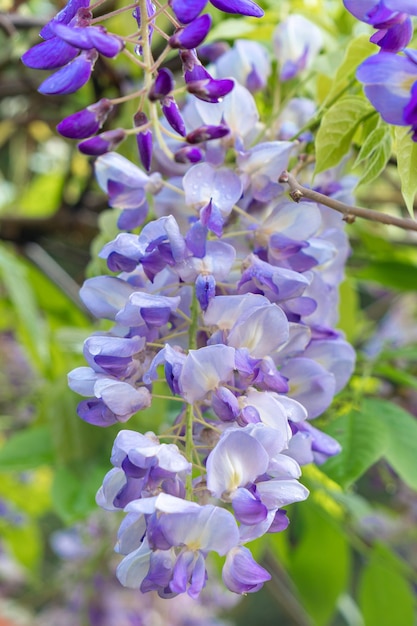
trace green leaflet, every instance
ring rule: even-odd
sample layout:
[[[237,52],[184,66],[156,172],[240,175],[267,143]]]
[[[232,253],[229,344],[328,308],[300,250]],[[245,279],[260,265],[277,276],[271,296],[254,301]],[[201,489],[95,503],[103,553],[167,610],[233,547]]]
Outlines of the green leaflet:
[[[368,263],[360,269],[354,272],[355,277],[358,279],[374,281],[380,284],[394,289],[397,291],[408,291],[415,292],[417,283],[417,268],[412,264],[393,260],[382,261],[376,260]]]
[[[363,404],[366,414],[371,413],[378,417],[381,427],[385,428],[387,435],[387,447],[384,453],[385,458],[405,483],[412,489],[417,490],[417,421],[415,417],[400,407],[390,402],[374,398],[370,398],[365,400]]]
[[[360,174],[359,185],[370,183],[378,177],[384,169],[391,155],[392,148],[391,133],[390,127],[382,121],[366,138],[360,150],[353,167],[356,168],[360,165]]]
[[[379,418],[372,409],[366,410],[361,406],[340,417],[329,425],[325,430],[341,444],[342,450],[340,454],[331,458],[322,466],[322,470],[331,478],[344,487],[348,487],[364,474],[366,470],[381,458],[388,445],[386,429],[380,427]]]
[[[34,468],[44,464],[50,464],[54,458],[54,452],[51,435],[47,426],[38,426],[30,429],[18,432],[10,436],[9,438],[0,450],[0,470],[5,471],[18,470],[20,471]]]
[[[376,113],[367,100],[363,96],[347,95],[338,100],[323,116],[316,138],[316,162],[315,175],[337,165],[350,150],[353,137],[360,124]]]
[[[413,218],[413,209],[414,199],[417,189],[417,143],[412,141],[407,127],[395,127],[395,133],[396,143],[397,165],[398,172],[401,182],[401,189],[407,209]]]
[[[301,531],[300,540],[290,556],[289,563],[289,572],[296,585],[304,606],[312,617],[315,626],[326,626],[334,613],[336,609],[338,599],[345,589],[347,584],[350,568],[350,551],[346,538],[335,521],[330,516],[317,506],[307,500],[297,512],[297,521],[301,522]]]
[[[364,569],[361,576],[359,586],[359,599],[366,626],[392,626],[396,624],[403,626],[414,626],[414,601],[411,586],[399,571],[398,560],[385,546],[375,545],[369,562]]]
[[[411,488],[417,490],[417,421],[412,415],[400,407],[388,401],[370,398],[365,398],[358,409],[353,410],[334,421],[325,429],[327,433],[336,438],[342,446],[342,452],[338,455],[329,459],[322,467],[323,471],[331,478],[346,488],[362,476],[367,469],[381,458],[384,457],[405,483]]]
[[[87,463],[80,467],[72,468],[62,466],[57,469],[54,476],[51,493],[54,510],[66,524],[71,524],[85,517],[96,509],[95,495],[102,482],[106,469],[99,465],[87,464]]]

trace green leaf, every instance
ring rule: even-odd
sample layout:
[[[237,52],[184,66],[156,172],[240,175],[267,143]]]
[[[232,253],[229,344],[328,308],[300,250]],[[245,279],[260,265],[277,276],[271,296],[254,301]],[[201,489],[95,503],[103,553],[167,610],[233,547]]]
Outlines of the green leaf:
[[[385,261],[374,261],[370,262],[364,267],[355,272],[356,278],[374,281],[388,287],[401,291],[410,291],[415,292],[417,281],[417,267],[410,263],[406,263],[390,260]]]
[[[29,351],[32,357],[38,365],[43,365],[48,362],[49,358],[48,336],[45,323],[39,311],[26,266],[22,261],[5,246],[0,246],[0,278],[3,283],[14,309],[18,324],[16,324],[19,338]]]
[[[66,524],[72,524],[79,520],[84,518],[96,508],[95,497],[97,491],[101,484],[106,471],[103,467],[85,463],[84,467],[71,468],[63,466],[57,469],[54,479],[51,492],[54,509]]]
[[[297,512],[297,523],[300,523],[300,539],[289,559],[289,572],[296,585],[305,607],[314,620],[315,626],[323,626],[327,625],[336,609],[338,598],[344,591],[347,585],[350,567],[350,553],[347,541],[336,522],[320,508],[307,501]]]
[[[9,548],[12,552],[17,561],[29,569],[36,571],[42,555],[42,548],[43,540],[37,524],[30,521],[25,523],[3,526],[1,534]]]
[[[409,134],[409,129],[406,127],[395,127],[396,148],[398,173],[401,181],[401,190],[407,208],[412,218],[414,215],[413,208],[414,200],[417,189],[417,143],[413,142]]]
[[[63,187],[65,180],[64,174],[56,171],[52,173],[37,175],[30,184],[28,188],[24,190],[19,202],[19,205],[26,216],[33,216],[37,218],[42,217],[47,217],[51,215],[59,208],[61,201]]]
[[[339,312],[339,321],[337,326],[345,333],[347,340],[352,342],[360,335],[363,324],[363,315],[360,307],[359,296],[355,280],[350,277],[347,277],[340,286],[339,293],[340,297]]]
[[[51,464],[54,458],[54,454],[50,432],[46,426],[39,426],[13,434],[6,442],[0,450],[0,470],[27,470],[45,464]]]
[[[332,88],[328,94],[324,104],[329,103],[344,89],[348,86],[349,82],[353,77],[356,69],[360,63],[376,51],[377,47],[369,41],[369,35],[362,34],[351,41],[348,46],[343,60],[336,73],[333,79]]]
[[[349,151],[353,137],[360,123],[376,112],[363,96],[347,95],[337,101],[323,116],[316,138],[316,163],[315,174],[336,166]]]
[[[329,459],[321,468],[327,475],[345,488],[349,486],[359,478],[372,465],[381,458],[387,448],[388,442],[387,432],[378,415],[369,407],[365,405],[353,410],[337,419],[325,428],[326,433],[338,440],[342,447],[342,451],[337,455]]]
[[[382,363],[376,365],[374,369],[374,373],[387,379],[399,385],[404,386],[410,387],[417,390],[417,378],[408,372],[386,363]]]
[[[382,123],[370,133],[365,140],[360,150],[353,167],[356,168],[362,164],[360,178],[358,184],[366,184],[371,182],[380,175],[381,172],[385,169],[387,162],[390,157],[392,148],[391,133],[390,127],[386,123]]]
[[[367,414],[371,413],[376,416],[380,424],[384,427],[388,434],[388,444],[384,456],[403,481],[412,489],[417,490],[417,421],[415,417],[400,407],[390,402],[383,400],[369,398],[364,401],[364,407]]]
[[[359,585],[359,601],[366,626],[391,626],[395,625],[408,626],[414,626],[414,600],[411,586],[401,574],[399,570],[397,558],[384,546],[376,546],[367,565],[362,573]]]

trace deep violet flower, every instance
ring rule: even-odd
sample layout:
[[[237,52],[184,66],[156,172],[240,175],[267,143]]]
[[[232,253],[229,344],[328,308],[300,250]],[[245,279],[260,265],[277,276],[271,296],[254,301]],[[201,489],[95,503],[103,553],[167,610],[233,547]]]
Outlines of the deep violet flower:
[[[256,17],[262,17],[264,13],[262,9],[252,0],[210,0],[211,4],[216,8],[224,12],[228,13],[244,15]],[[169,0],[169,4],[180,22],[187,24],[195,20],[207,4],[207,0]]]
[[[101,128],[110,112],[114,109],[111,101],[106,98],[104,98],[94,104],[90,105],[81,111],[75,113],[67,117],[57,125],[57,129],[60,134],[66,137],[74,139],[81,139],[89,137],[97,132]]]
[[[395,52],[399,51],[408,45],[413,35],[413,28],[410,15],[417,15],[417,9],[415,3],[410,0],[367,0],[365,3],[358,0],[344,0],[345,7],[349,11],[358,19],[373,26],[377,31],[370,40],[380,46],[383,51],[390,52]]]

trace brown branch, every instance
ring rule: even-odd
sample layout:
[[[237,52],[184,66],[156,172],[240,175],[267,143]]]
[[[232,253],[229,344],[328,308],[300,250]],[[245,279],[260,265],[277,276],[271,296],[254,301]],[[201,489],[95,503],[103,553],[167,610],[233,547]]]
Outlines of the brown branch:
[[[15,34],[18,29],[42,28],[48,21],[46,18],[40,18],[36,16],[28,16],[17,13],[10,13],[0,12],[0,27],[5,31],[7,35],[12,36]]]
[[[352,206],[303,186],[297,181],[294,175],[287,171],[283,171],[279,177],[278,182],[288,184],[290,189],[289,195],[295,202],[299,202],[303,197],[324,205],[339,212],[343,215],[343,220],[349,223],[353,223],[356,217],[359,217],[376,222],[396,226],[405,230],[417,231],[417,221],[410,218],[401,218],[378,212],[374,210],[361,207]]]

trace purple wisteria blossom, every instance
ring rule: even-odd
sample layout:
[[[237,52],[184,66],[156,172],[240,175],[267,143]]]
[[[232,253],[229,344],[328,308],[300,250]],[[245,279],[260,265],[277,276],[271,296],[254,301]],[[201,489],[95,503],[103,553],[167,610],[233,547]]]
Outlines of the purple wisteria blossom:
[[[417,140],[417,126],[416,105],[417,92],[415,86],[417,79],[417,55],[415,50],[405,49],[405,57],[388,52],[382,52],[367,59],[359,66],[356,75],[358,80],[365,84],[365,93],[382,118],[389,123],[402,126],[411,125],[413,141]]]
[[[315,58],[318,54],[323,45],[323,38],[321,30],[312,22],[303,16],[296,14],[292,14],[285,20],[279,24],[274,33],[273,41],[274,51],[280,65],[280,80],[286,81],[295,77],[304,70],[310,68]]]
[[[271,72],[271,63],[267,49],[257,42],[243,39],[235,41],[233,47],[219,56],[215,63],[215,74],[217,78],[225,78],[232,77],[248,89],[252,93],[259,91],[265,87],[268,78]]]
[[[358,19],[373,26],[378,31],[371,37],[371,41],[381,47],[382,50],[388,52],[397,52],[407,46],[411,39],[413,34],[413,28],[410,15],[417,15],[417,9],[414,2],[410,0],[368,0],[364,2],[357,0],[343,0],[345,7],[349,11]]]
[[[214,63],[207,68],[201,61],[199,47],[210,31],[212,18],[203,12],[209,0],[169,0],[163,12],[149,0],[134,8],[132,34],[123,37],[107,31],[99,22],[109,15],[94,17],[86,0],[73,0],[40,32],[44,40],[22,57],[30,68],[55,70],[39,87],[41,93],[68,94],[87,84],[99,55],[111,59],[123,51],[125,60],[134,59],[136,91],[130,95],[128,79],[121,81],[120,92],[68,116],[57,125],[62,136],[80,140],[79,151],[95,157],[96,183],[107,196],[110,207],[120,211],[117,224],[121,231],[98,252],[107,267],[106,274],[86,279],[79,296],[94,317],[107,321],[83,343],[85,366],[74,369],[68,376],[69,386],[82,397],[77,414],[90,425],[117,428],[109,469],[96,496],[102,509],[123,513],[115,549],[122,557],[116,572],[122,585],[168,598],[183,594],[197,599],[208,581],[207,558],[212,551],[224,559],[222,580],[237,595],[257,591],[271,576],[252,556],[248,544],[267,533],[283,532],[291,521],[286,506],[306,500],[309,490],[302,484],[301,465],[322,462],[339,452],[340,444],[310,423],[324,412],[352,374],[355,355],[337,328],[338,291],[349,249],[342,221],[329,217],[328,209],[312,202],[291,203],[277,177],[300,156],[300,143],[291,141],[313,112],[309,99],[294,99],[271,126],[261,119],[253,94],[266,87],[272,68],[267,48],[249,40],[240,40],[231,48],[209,44],[205,52]],[[413,84],[417,75],[412,51],[398,57],[385,51],[362,64],[357,73],[384,119],[416,128]],[[291,15],[276,28],[273,45],[282,82],[311,67],[324,42],[319,28],[302,16]],[[363,8],[352,2],[349,7],[385,34],[384,45],[398,31],[405,32],[411,12],[406,1],[395,11],[389,3],[365,2]],[[252,0],[210,0],[211,8],[250,18],[263,16],[263,10]],[[136,426],[145,410],[162,426],[159,433],[120,429],[131,417]],[[103,126],[112,111],[129,101],[130,128]],[[170,20],[165,49],[156,57],[153,34]],[[332,172],[315,183],[332,193],[346,194]],[[182,78],[163,65],[172,49],[178,52]],[[389,11],[382,22],[364,12],[368,10]],[[167,403],[162,416],[155,416],[156,397]],[[123,154],[136,156],[135,163],[115,151],[123,140]]]

